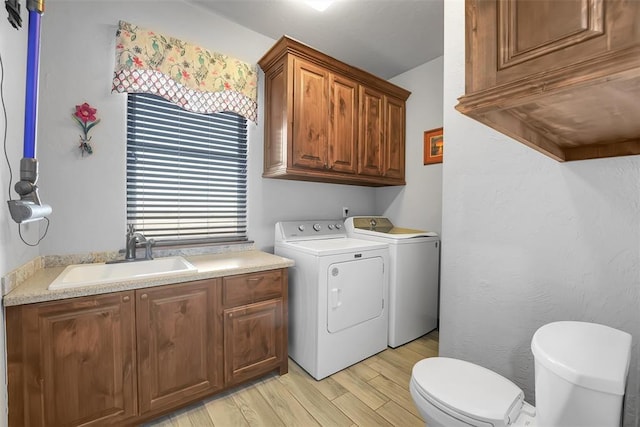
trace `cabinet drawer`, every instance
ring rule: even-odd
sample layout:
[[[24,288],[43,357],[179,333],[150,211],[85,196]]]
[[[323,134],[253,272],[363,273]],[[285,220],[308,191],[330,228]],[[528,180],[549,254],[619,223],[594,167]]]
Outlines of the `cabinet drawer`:
[[[231,307],[282,296],[282,270],[274,270],[256,273],[227,277],[223,279],[223,289],[222,302],[224,307]]]

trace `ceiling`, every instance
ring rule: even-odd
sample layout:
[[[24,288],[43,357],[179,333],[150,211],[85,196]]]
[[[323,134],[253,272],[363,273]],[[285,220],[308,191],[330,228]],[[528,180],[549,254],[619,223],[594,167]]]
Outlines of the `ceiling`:
[[[443,54],[443,10],[444,0],[336,0],[325,12],[318,12],[300,0],[188,0],[254,31],[276,40],[285,34],[339,60],[367,71],[377,76],[388,79],[411,69]]]

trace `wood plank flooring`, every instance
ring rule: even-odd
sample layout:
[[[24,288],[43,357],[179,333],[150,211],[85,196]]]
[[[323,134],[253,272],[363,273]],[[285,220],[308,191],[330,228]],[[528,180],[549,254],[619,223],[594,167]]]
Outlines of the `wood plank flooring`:
[[[271,375],[210,398],[204,401],[151,422],[145,426],[178,427],[221,427],[332,426],[361,427],[378,426],[425,427],[411,399],[408,387],[412,367],[418,361],[426,357],[438,356],[438,331],[433,332],[395,349],[388,349],[361,362],[320,381],[316,381],[293,361],[289,359],[289,373],[283,376]]]

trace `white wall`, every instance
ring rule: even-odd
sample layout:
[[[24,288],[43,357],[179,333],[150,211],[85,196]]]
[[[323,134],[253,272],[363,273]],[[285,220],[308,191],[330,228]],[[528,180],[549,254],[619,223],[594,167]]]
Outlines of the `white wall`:
[[[126,95],[110,93],[114,58],[115,32],[120,19],[148,28],[254,63],[276,42],[182,1],[146,2],[95,1],[89,2],[55,0],[48,3],[42,32],[43,36],[40,133],[41,191],[53,208],[50,236],[41,243],[41,254],[59,254],[121,249],[124,245],[125,223],[125,197]],[[341,206],[350,206],[354,213],[367,213],[374,209],[374,189],[363,187],[281,181],[262,178],[263,123],[250,126],[249,151],[249,238],[255,241],[258,248],[269,250],[273,244],[273,228],[276,221],[282,219],[325,218],[341,217]],[[101,123],[91,130],[94,154],[82,158],[77,147],[79,130],[71,118],[74,106],[85,101],[96,107]],[[261,90],[259,102],[264,98]]]
[[[528,400],[534,401],[534,372],[530,341],[536,329],[546,323],[557,320],[576,320],[597,322],[621,329],[633,334],[634,348],[627,392],[625,426],[638,426],[640,310],[640,156],[559,163],[456,112],[456,98],[464,93],[464,0],[447,0],[445,6],[444,119],[446,153],[443,168],[443,242],[442,249],[440,354],[472,361],[495,370],[511,379],[524,389]]]
[[[19,30],[14,29],[7,20],[5,11],[0,24],[0,54],[2,58],[4,73],[3,92],[7,118],[7,124],[0,113],[0,135],[4,135],[5,127],[7,135],[6,146],[12,172],[12,182],[10,183],[9,169],[3,154],[0,159],[0,186],[2,197],[2,208],[0,208],[0,251],[3,255],[0,259],[0,277],[38,255],[38,248],[25,245],[19,238],[17,225],[11,218],[7,205],[9,187],[11,184],[11,199],[20,199],[13,189],[16,182],[20,180],[20,160],[23,154],[24,116],[26,77],[27,37],[27,28],[28,16],[26,8],[22,7],[21,12],[23,27]],[[39,230],[39,222],[22,225],[22,235],[29,244],[37,242]]]
[[[11,199],[19,198],[13,190],[13,186],[20,177],[20,161],[23,151],[24,111],[26,78],[25,80],[27,41],[27,30],[28,14],[23,6],[20,11],[24,26],[19,30],[14,29],[6,18],[4,10],[0,22],[0,54],[2,58],[3,70],[0,75],[3,80],[2,89],[7,118],[6,124],[3,117],[0,113],[0,135],[4,135],[6,129],[6,144],[7,152],[14,179],[10,182],[9,168],[3,154],[0,159],[0,188],[2,192],[2,206],[0,210],[0,277],[38,255],[38,248],[25,245],[19,238],[17,225],[11,218],[6,203],[9,196],[8,192],[11,185]],[[0,426],[7,425],[6,398],[6,357],[0,357]],[[33,223],[22,226],[23,236],[27,242],[34,243],[38,240],[39,224]],[[4,309],[0,313],[0,354],[5,355],[5,324]]]
[[[374,213],[388,216],[398,226],[441,232],[442,206],[442,164],[423,165],[423,141],[424,131],[442,127],[443,112],[442,105],[443,57],[439,57],[393,78],[392,82],[412,92],[406,103],[406,169],[405,174],[407,185],[399,187],[384,187],[376,190],[376,205]]]

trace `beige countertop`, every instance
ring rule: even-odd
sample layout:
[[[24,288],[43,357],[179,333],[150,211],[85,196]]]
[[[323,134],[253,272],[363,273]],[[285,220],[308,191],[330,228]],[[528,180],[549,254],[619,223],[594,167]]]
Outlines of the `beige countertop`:
[[[186,256],[184,257],[199,270],[192,274],[176,276],[169,276],[113,282],[112,283],[65,289],[51,290],[47,288],[55,278],[63,271],[65,267],[54,267],[40,269],[31,277],[3,297],[4,306],[11,306],[100,294],[199,280],[289,267],[295,265],[292,260],[257,250],[250,251],[232,252],[217,254]]]

